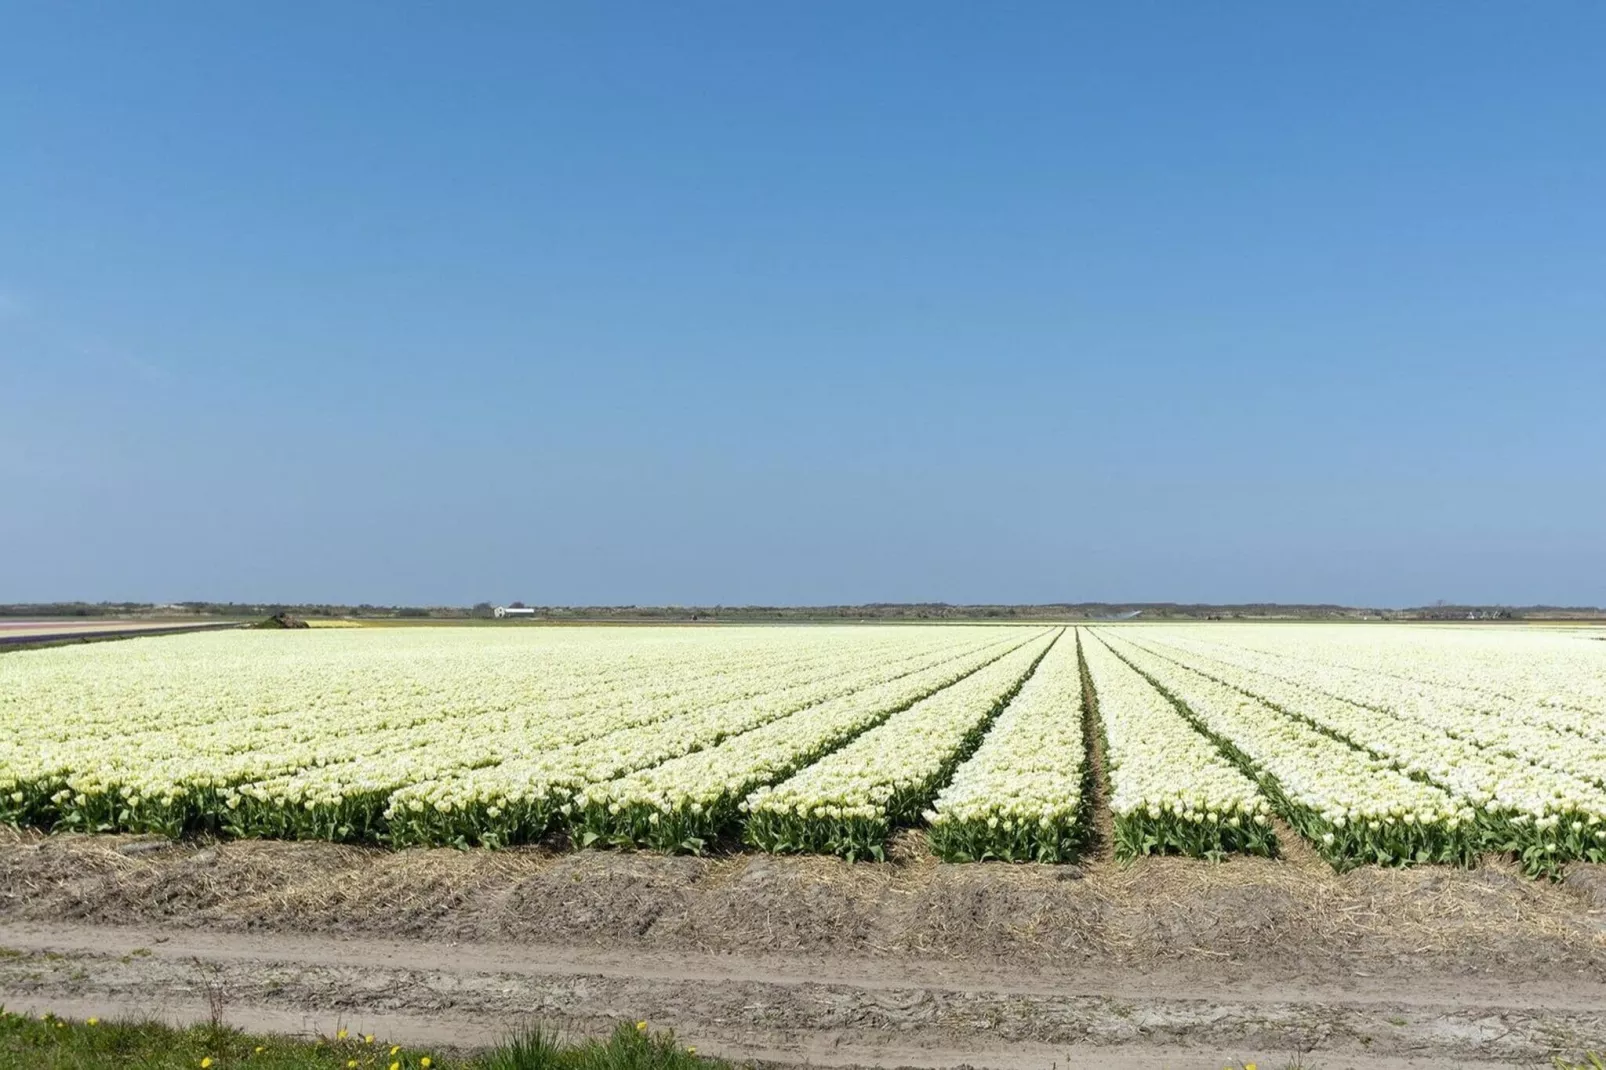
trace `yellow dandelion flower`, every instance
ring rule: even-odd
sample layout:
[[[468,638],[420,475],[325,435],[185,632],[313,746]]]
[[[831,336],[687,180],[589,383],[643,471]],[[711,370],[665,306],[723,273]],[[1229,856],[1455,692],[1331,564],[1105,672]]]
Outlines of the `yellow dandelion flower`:
[[[95,1026],[99,1024],[99,1019],[96,1017],[91,1017],[86,1020],[86,1025],[91,1026]]]
[[[392,1062],[389,1067],[389,1070],[400,1070],[400,1062]]]
[[[265,1046],[259,1045],[254,1048],[254,1052],[258,1054],[262,1053],[266,1050]]]
[[[646,1032],[649,1024],[645,1021],[639,1021],[636,1025],[638,1032]]]
[[[202,1070],[206,1070],[213,1065],[213,1059],[210,1057],[204,1057],[199,1064]]]
[[[336,1039],[341,1040],[347,1039],[348,1035],[348,1031],[344,1028],[337,1029]]]
[[[420,1059],[420,1066],[426,1070],[432,1065],[432,1060],[427,1056]]]
[[[353,1070],[358,1066],[358,1062],[354,1059],[349,1059],[346,1064],[348,1070]]]
[[[363,1041],[365,1044],[372,1045],[375,1039],[374,1035],[370,1034],[363,1037]]]
[[[389,1054],[393,1056],[399,1053],[401,1049],[401,1045],[394,1045],[389,1049]]]
[[[695,1047],[688,1046],[686,1049],[687,1054],[695,1055],[696,1051]]]

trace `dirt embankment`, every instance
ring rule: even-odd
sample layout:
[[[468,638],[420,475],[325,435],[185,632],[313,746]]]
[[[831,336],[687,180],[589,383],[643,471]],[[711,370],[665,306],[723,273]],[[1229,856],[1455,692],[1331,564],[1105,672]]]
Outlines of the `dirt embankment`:
[[[626,1017],[672,1026],[709,1052],[814,1064],[1038,1066],[1088,1059],[1102,1066],[1216,1066],[1242,1057],[1280,1066],[1304,1052],[1307,1065],[1539,1065],[1551,1054],[1606,1048],[1606,876],[1599,867],[1576,867],[1565,883],[1534,882],[1497,863],[1474,869],[1360,870],[1338,876],[1315,860],[1236,859],[1221,865],[1167,859],[1068,867],[939,865],[908,842],[889,865],[753,856],[707,859],[608,853],[381,851],[308,844],[135,845],[113,838],[12,838],[0,855],[0,1001],[11,1007],[142,1009],[185,1016],[203,1006],[207,985],[221,985],[239,1024],[330,1029],[336,1017],[406,1040],[459,1044],[486,1040],[524,1016],[563,1021],[587,1031]]]

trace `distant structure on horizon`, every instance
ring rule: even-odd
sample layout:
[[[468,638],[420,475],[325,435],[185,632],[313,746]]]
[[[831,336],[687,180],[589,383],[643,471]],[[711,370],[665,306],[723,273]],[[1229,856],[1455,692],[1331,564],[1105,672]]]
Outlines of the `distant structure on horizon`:
[[[536,609],[519,605],[512,606],[496,606],[493,610],[494,618],[505,618],[511,616],[532,616],[536,615]]]

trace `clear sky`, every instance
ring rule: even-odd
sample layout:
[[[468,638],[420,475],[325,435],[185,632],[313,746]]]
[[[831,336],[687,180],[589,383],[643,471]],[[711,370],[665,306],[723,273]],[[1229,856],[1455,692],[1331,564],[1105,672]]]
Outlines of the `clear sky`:
[[[1085,600],[1606,602],[1606,4],[795,3],[0,3],[0,601],[71,598],[686,604]]]

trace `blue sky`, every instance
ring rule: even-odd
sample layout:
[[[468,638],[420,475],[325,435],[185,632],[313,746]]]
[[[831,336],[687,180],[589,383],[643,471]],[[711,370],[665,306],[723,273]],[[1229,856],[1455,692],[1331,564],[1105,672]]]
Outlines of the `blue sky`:
[[[1599,66],[1606,6],[1415,4],[598,4],[0,3],[0,601],[67,598],[688,604],[1095,600],[1606,603],[1606,77]]]

